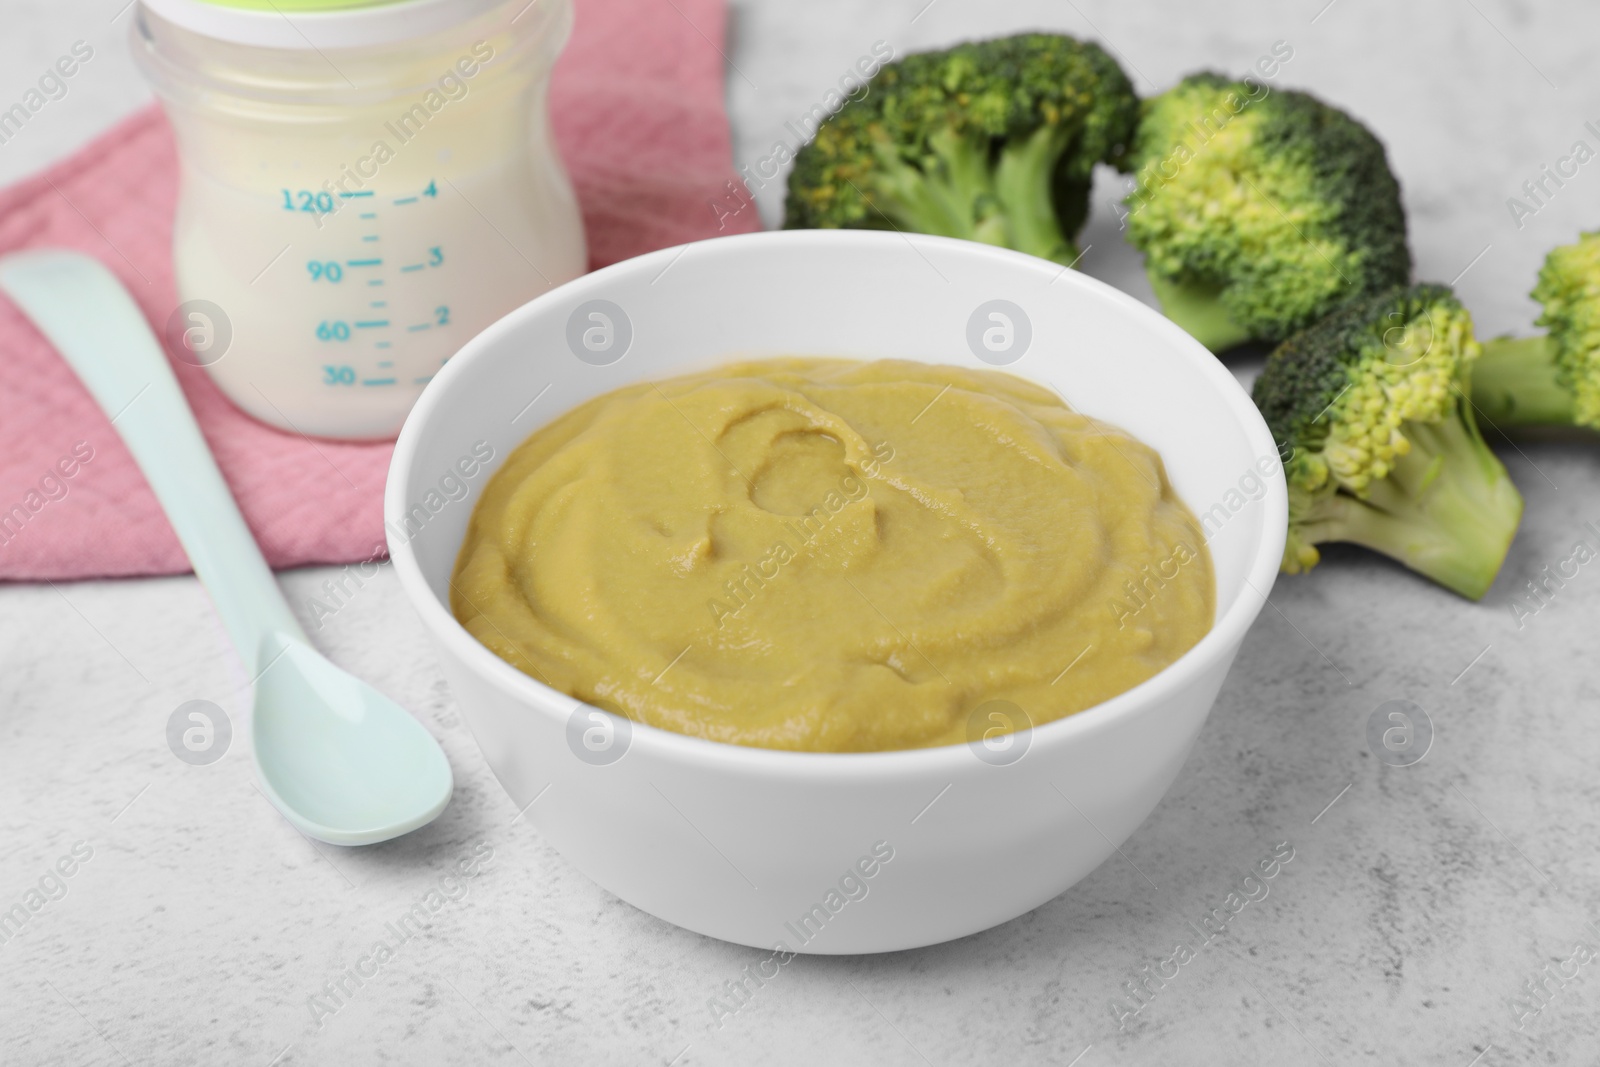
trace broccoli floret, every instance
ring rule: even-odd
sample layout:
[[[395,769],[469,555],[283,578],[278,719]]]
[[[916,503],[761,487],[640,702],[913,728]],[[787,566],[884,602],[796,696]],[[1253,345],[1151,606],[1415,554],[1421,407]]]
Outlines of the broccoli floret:
[[[1464,596],[1478,600],[1487,591],[1503,561],[1522,515],[1523,502],[1502,464],[1482,440],[1469,401],[1472,366],[1481,353],[1469,314],[1446,286],[1422,285],[1398,289],[1351,304],[1276,348],[1255,385],[1254,398],[1283,453],[1289,496],[1289,528],[1282,569],[1290,574],[1310,569],[1319,561],[1318,543],[1344,540],[1381,552]]]
[[[1067,265],[1076,260],[1075,236],[1086,218],[1094,163],[1117,160],[1134,133],[1139,101],[1121,67],[1097,45],[1065,36],[1031,33],[912,55],[880,69],[863,96],[850,100],[821,124],[812,141],[798,151],[789,179],[785,228],[897,228],[1007,246]]]
[[[1144,103],[1140,128],[1125,161],[1138,183],[1126,199],[1128,239],[1145,254],[1147,275],[1166,314],[1216,352],[1250,340],[1278,343],[1341,305],[1409,282],[1411,262],[1398,186],[1379,140],[1357,120],[1307,94],[1200,72]]]
[[[1575,425],[1600,430],[1600,232],[1582,234],[1577,242],[1550,251],[1531,295],[1544,309],[1535,324],[1547,327],[1547,335],[1522,338],[1501,338],[1486,342],[1473,381],[1472,400],[1492,425]]]

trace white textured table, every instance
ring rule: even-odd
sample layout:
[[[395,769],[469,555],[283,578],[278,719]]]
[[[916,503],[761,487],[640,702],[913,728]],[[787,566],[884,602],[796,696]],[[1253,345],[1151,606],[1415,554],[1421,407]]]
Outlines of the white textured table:
[[[1441,1064],[1595,1063],[1600,1057],[1599,968],[1577,944],[1600,945],[1600,802],[1595,639],[1600,632],[1600,571],[1588,566],[1520,629],[1510,607],[1521,586],[1600,520],[1600,446],[1546,442],[1501,450],[1527,498],[1527,518],[1501,579],[1481,605],[1468,605],[1377,559],[1336,550],[1312,577],[1284,580],[1247,641],[1194,753],[1168,797],[1122,851],[1073,890],[1009,925],[953,944],[884,957],[797,959],[718,1031],[706,1003],[760,954],[673,929],[601,892],[542,842],[494,782],[454,707],[419,628],[387,569],[317,634],[330,656],[411,707],[442,742],[459,777],[454,804],[435,824],[398,842],[356,851],[313,846],[276,815],[250,782],[245,679],[193,579],[0,588],[0,911],[43,886],[52,896],[0,950],[0,1064],[665,1063]],[[1458,283],[1487,335],[1521,326],[1533,312],[1524,296],[1545,249],[1600,221],[1600,165],[1587,166],[1519,231],[1504,201],[1580,138],[1599,147],[1600,83],[1591,56],[1600,16],[1568,5],[1465,0],[1323,2],[1118,4],[1107,0],[1011,3],[762,0],[737,7],[726,47],[737,162],[754,164],[879,39],[904,52],[978,34],[1044,25],[1109,41],[1145,92],[1197,66],[1242,69],[1281,38],[1295,49],[1279,83],[1314,88],[1362,116],[1383,135],[1404,182],[1420,276]],[[0,180],[12,180],[59,156],[146,99],[122,48],[121,1],[10,0],[0,36],[0,106],[10,105],[73,40],[88,40],[97,56],[23,132],[0,146]],[[459,859],[490,854],[431,924],[317,1024],[308,1006]],[[1364,730],[1375,706],[1400,697],[1424,706],[1437,733],[1430,754],[1414,767],[1383,766],[1369,751]],[[240,737],[220,763],[194,768],[173,758],[162,733],[170,712],[190,698],[221,704]],[[1147,296],[1134,255],[1119,241],[1109,179],[1096,192],[1085,270]],[[1193,930],[1251,866],[1285,841],[1295,857],[1207,947]],[[1111,1006],[1183,942],[1196,950],[1171,978],[1144,983],[1146,1005],[1120,1029]],[[291,600],[303,604],[333,571],[284,574]],[[758,195],[770,223],[782,196],[775,185]],[[1514,1005],[1536,983],[1543,999]]]

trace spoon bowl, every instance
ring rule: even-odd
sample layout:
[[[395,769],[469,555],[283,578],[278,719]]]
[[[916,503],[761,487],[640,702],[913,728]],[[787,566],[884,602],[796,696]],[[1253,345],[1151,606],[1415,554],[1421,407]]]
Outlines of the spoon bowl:
[[[342,845],[370,844],[403,834],[428,823],[444,809],[452,793],[452,774],[444,755],[427,731],[391,699],[334,665],[306,643],[278,635],[277,647],[254,687],[252,739],[259,776],[266,794],[292,824],[315,839]]]

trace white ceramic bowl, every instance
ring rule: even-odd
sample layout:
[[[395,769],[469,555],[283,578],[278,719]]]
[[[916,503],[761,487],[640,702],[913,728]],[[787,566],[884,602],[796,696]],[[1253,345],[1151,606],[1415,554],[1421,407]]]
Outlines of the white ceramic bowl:
[[[520,307],[467,344],[429,385],[398,436],[384,508],[396,573],[435,641],[446,676],[488,762],[525,817],[575,866],[626,902],[687,929],[750,946],[832,954],[896,950],[946,941],[1002,923],[1060,894],[1108,858],[1153,810],[1186,758],[1246,632],[1274,581],[1283,547],[1288,503],[1271,435],[1246,394],[1208,351],[1154,311],[1104,284],[1034,257],[963,241],[867,231],[792,231],[721,238],[646,255],[590,274]],[[789,753],[725,745],[610,719],[506,665],[457,625],[448,608],[448,580],[471,510],[491,470],[535,428],[587,398],[635,381],[687,373],[738,357],[788,354],[898,357],[976,367],[1010,357],[1005,370],[1057,388],[1077,409],[1123,427],[1160,451],[1177,492],[1205,522],[1218,581],[1216,626],[1185,656],[1149,681],[1103,704],[1016,736],[1028,746],[1020,759],[996,766],[967,745],[874,754]],[[1003,323],[974,312],[994,299],[1020,307],[1031,330],[1012,311],[1012,350],[980,362],[968,338]]]

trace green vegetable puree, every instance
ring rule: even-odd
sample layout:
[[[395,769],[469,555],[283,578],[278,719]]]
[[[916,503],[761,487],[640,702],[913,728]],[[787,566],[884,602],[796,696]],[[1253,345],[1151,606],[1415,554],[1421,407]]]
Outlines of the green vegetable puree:
[[[1169,486],[1159,455],[1125,433],[1072,411],[1050,391],[1007,374],[897,361],[778,359],[617,390],[575,408],[528,438],[493,476],[475,510],[454,574],[451,607],[471,634],[515,667],[585,702],[661,728],[740,745],[829,752],[899,749],[966,742],[973,711],[991,700],[1010,701],[1035,725],[1090,707],[1145,681],[1187,651],[1210,629],[1215,614],[1212,565],[1195,519]]]

